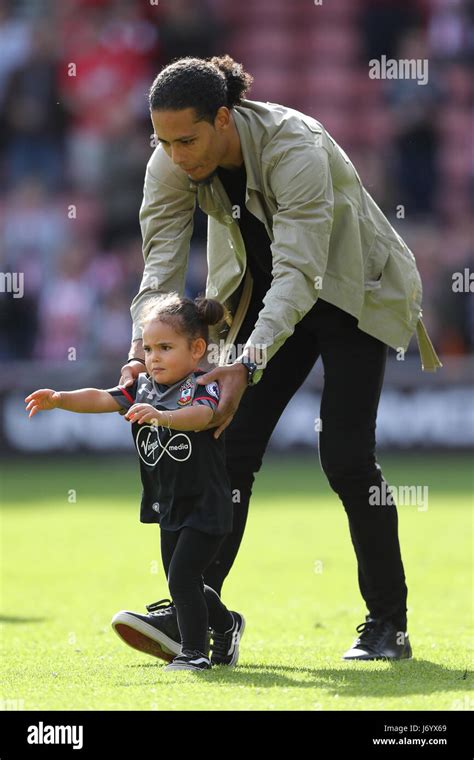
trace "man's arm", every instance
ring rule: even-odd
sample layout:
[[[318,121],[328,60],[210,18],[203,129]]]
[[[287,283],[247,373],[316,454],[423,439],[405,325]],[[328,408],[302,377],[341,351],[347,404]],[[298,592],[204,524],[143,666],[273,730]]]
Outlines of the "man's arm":
[[[274,241],[271,246],[273,266],[271,286],[263,300],[263,305],[254,328],[243,351],[252,359],[262,357],[267,363],[293,332],[296,325],[314,305],[318,297],[326,267],[333,217],[334,199],[327,151],[308,140],[283,153],[270,173],[270,182],[277,204],[277,211],[273,218]],[[261,379],[263,368],[255,372],[254,383]]]
[[[129,357],[133,357],[137,359],[142,359],[143,361],[145,357],[144,354],[143,344],[142,337],[134,340],[132,339],[130,348],[129,353]]]
[[[158,145],[147,166],[145,177],[143,199],[139,215],[143,243],[142,247],[145,265],[139,292],[132,301],[131,310],[133,324],[132,339],[128,357],[144,358],[139,318],[141,310],[148,299],[159,294],[174,291],[182,294],[184,289],[190,242],[193,228],[193,216],[196,199],[196,192],[190,189],[190,184],[184,173],[176,168],[161,146]],[[120,384],[129,387],[145,365],[130,361],[121,368]]]
[[[133,322],[132,351],[139,351],[139,346],[133,343],[142,338],[138,322],[141,310],[148,299],[160,293],[175,291],[182,295],[184,291],[191,236],[193,228],[193,217],[196,200],[196,190],[191,189],[190,183],[184,172],[178,169],[159,145],[147,165],[144,187],[144,194],[139,216],[143,243],[144,271],[139,291],[132,301],[131,312]]]

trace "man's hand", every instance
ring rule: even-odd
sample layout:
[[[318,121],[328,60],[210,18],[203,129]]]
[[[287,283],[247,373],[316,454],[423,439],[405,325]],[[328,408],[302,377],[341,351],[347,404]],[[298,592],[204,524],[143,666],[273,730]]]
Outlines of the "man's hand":
[[[127,387],[132,385],[140,373],[145,371],[145,364],[138,361],[133,360],[126,363],[121,369],[121,374],[119,382],[119,386]],[[141,339],[137,339],[132,342],[128,356],[132,356],[140,358],[144,358],[143,343]]]
[[[217,439],[220,435],[231,422],[237,410],[243,395],[248,385],[248,371],[242,363],[238,362],[233,365],[218,367],[205,374],[198,377],[196,381],[199,384],[206,384],[214,381],[218,382],[220,390],[220,399],[216,411],[212,420],[204,429],[204,430],[218,426],[213,436]]]
[[[122,366],[121,370],[121,374],[119,382],[119,385],[123,387],[131,386],[137,378],[139,374],[146,371],[145,365],[137,361],[132,361]]]

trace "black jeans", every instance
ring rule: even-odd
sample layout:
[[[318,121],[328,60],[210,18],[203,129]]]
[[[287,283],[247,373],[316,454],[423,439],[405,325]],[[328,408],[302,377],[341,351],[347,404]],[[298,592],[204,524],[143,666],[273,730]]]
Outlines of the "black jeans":
[[[224,536],[208,534],[191,528],[185,527],[178,531],[160,530],[162,562],[168,580],[169,590],[177,611],[177,619],[181,637],[182,649],[195,650],[205,653],[208,626],[219,632],[226,632],[233,624],[232,616],[220,599],[219,595],[210,587],[204,584],[202,574],[213,558],[222,542]]]
[[[232,488],[240,491],[240,503],[235,503],[233,532],[226,537],[216,557],[204,574],[205,582],[219,593],[237,554],[244,532],[255,473],[260,469],[265,450],[274,428],[287,404],[306,378],[317,359],[321,356],[324,370],[324,384],[320,413],[322,427],[319,437],[320,463],[332,489],[337,493],[347,514],[350,533],[357,560],[359,588],[371,616],[392,620],[399,630],[406,631],[407,590],[398,537],[398,517],[395,505],[377,506],[369,504],[370,486],[382,486],[383,476],[376,459],[376,418],[386,362],[387,345],[358,329],[356,318],[319,298],[314,306],[296,326],[294,332],[268,363],[260,382],[246,390],[233,420],[225,431],[226,462]],[[262,304],[258,296],[252,302],[235,343],[244,344],[250,335]]]

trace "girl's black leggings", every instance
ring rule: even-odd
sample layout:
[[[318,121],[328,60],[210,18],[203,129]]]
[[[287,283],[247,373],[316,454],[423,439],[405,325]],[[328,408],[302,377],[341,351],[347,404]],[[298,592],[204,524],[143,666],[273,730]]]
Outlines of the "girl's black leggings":
[[[206,654],[207,635],[208,627],[220,632],[228,631],[233,626],[233,617],[221,601],[219,596],[211,587],[204,584],[203,573],[215,557],[225,536],[208,534],[186,526],[178,531],[168,531],[161,529],[161,549],[163,565],[168,581],[169,590],[177,611],[177,618],[182,640],[182,649],[197,650]]]

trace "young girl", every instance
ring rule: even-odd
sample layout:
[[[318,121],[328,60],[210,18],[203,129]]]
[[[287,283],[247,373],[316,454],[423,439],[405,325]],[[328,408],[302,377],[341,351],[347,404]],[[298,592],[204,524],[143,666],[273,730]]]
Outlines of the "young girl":
[[[143,310],[141,320],[146,369],[128,389],[119,386],[106,390],[89,388],[68,392],[45,389],[35,391],[25,399],[30,418],[39,411],[57,408],[80,413],[109,412],[118,411],[132,422],[132,432],[138,454],[143,488],[140,518],[142,522],[160,522],[162,560],[176,611],[182,647],[166,669],[204,670],[219,662],[233,665],[237,663],[239,642],[245,626],[243,616],[226,608],[215,591],[203,582],[203,572],[213,560],[225,536],[231,531],[233,508],[230,484],[226,473],[223,438],[214,439],[213,429],[203,430],[211,420],[219,400],[219,386],[215,382],[204,385],[196,384],[196,378],[205,372],[197,368],[206,351],[209,338],[208,325],[219,324],[225,313],[224,306],[215,300],[200,298],[193,300],[171,293],[151,300]],[[225,643],[225,658],[209,659],[207,642],[208,626],[212,629],[220,643]],[[151,620],[151,616],[133,614],[140,628],[139,618]]]

